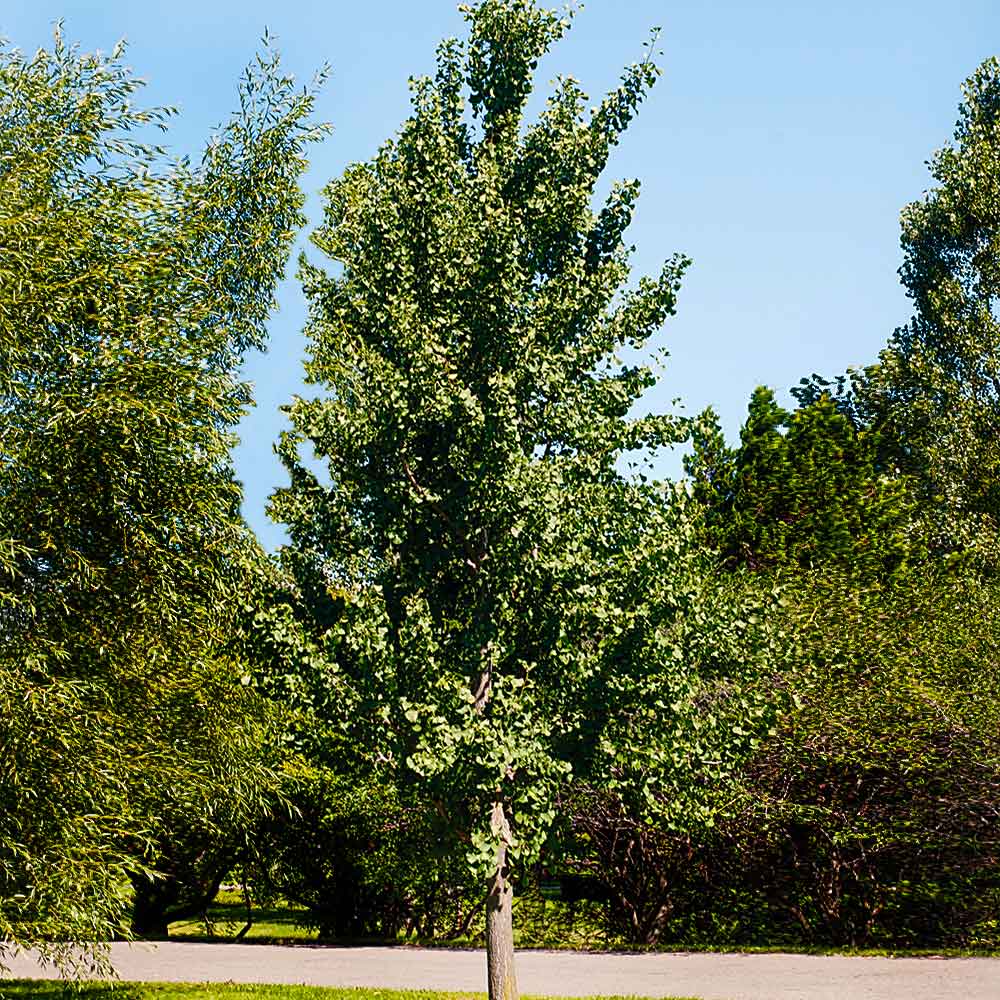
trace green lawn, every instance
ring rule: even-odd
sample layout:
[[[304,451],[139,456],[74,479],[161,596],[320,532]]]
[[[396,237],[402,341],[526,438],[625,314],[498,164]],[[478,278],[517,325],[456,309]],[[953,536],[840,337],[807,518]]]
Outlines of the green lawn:
[[[600,928],[597,912],[598,904],[583,902],[571,905],[536,894],[515,899],[515,946],[521,948],[540,948],[601,949],[609,947],[609,943]],[[209,925],[201,920],[174,921],[169,928],[170,937],[178,940],[217,941],[233,940],[246,924],[246,910],[241,890],[222,890],[208,909]],[[261,943],[296,943],[317,938],[316,932],[297,924],[305,915],[305,909],[279,901],[270,907],[252,907],[252,925],[243,937],[243,941]],[[474,935],[450,940],[397,939],[432,946],[483,946],[483,939]],[[391,943],[380,939],[376,941],[338,941],[339,944],[362,943]]]
[[[378,989],[349,989],[294,986],[268,986],[217,984],[169,984],[165,983],[127,984],[83,986],[79,990],[65,987],[61,982],[35,981],[0,982],[0,996],[6,1000],[19,1000],[30,997],[34,1000],[68,1000],[74,996],[83,1000],[484,1000],[486,994],[425,991],[401,991]],[[611,997],[595,997],[590,1000],[641,1000],[641,998]]]
[[[222,890],[208,909],[209,927],[202,920],[176,921],[169,926],[169,933],[172,938],[195,940],[222,940],[234,938],[242,929],[246,922],[246,910],[241,891]],[[299,926],[297,922],[306,913],[303,909],[289,904],[282,903],[269,907],[254,906],[251,912],[253,923],[242,940],[255,940],[261,943],[296,942],[316,939],[316,932]]]

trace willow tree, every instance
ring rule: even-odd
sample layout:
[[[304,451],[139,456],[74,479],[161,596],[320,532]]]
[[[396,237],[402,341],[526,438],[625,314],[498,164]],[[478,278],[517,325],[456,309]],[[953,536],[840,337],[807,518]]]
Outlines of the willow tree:
[[[675,825],[710,815],[704,791],[745,749],[764,707],[751,695],[741,700],[731,675],[753,673],[754,629],[706,577],[686,508],[671,489],[621,472],[623,456],[645,454],[683,438],[685,427],[670,415],[631,416],[634,404],[655,379],[651,367],[620,363],[617,351],[642,348],[672,313],[686,260],[675,256],[658,275],[628,287],[630,249],[624,239],[638,195],[638,182],[617,183],[601,208],[592,207],[597,179],[659,72],[650,57],[625,69],[620,85],[591,111],[577,81],[563,76],[535,122],[523,120],[536,63],[569,26],[567,20],[526,0],[487,0],[462,10],[470,27],[468,42],[446,41],[439,47],[436,76],[412,81],[412,114],[370,162],[355,164],[326,188],[325,220],[313,243],[340,267],[331,273],[302,262],[311,309],[307,378],[328,391],[289,406],[293,428],[279,444],[292,484],[275,495],[271,513],[290,527],[290,560],[309,592],[337,605],[325,638],[343,674],[345,725],[388,781],[418,782],[484,879],[489,996],[514,997],[511,870],[537,859],[559,814],[559,802],[570,781],[592,782]],[[298,456],[305,442],[328,469],[327,485]]]
[[[269,53],[251,67],[241,87],[241,109],[208,146],[200,165],[169,162],[161,149],[136,138],[166,124],[172,113],[134,104],[140,82],[126,66],[120,46],[111,55],[81,54],[57,33],[54,46],[30,56],[0,48],[0,940],[5,944],[103,940],[122,932],[131,876],[154,873],[166,813],[219,811],[212,797],[223,786],[237,798],[259,786],[258,731],[239,713],[238,676],[219,654],[243,551],[253,543],[239,515],[240,491],[228,456],[233,428],[250,400],[237,368],[245,351],[259,346],[300,214],[299,186],[313,97],[295,88]],[[218,712],[237,712],[225,727]]]

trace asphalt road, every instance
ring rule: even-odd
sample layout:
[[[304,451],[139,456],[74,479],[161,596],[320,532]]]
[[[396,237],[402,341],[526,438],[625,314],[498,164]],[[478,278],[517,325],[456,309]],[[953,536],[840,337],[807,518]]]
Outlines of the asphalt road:
[[[939,959],[717,954],[594,954],[567,952],[524,951],[518,954],[518,980],[523,993],[563,996],[630,994],[647,997],[687,996],[708,1000],[1000,1000],[1000,959],[974,958]],[[156,981],[203,981],[484,991],[486,960],[482,951],[390,947],[350,948],[165,942],[157,945],[112,945],[112,960],[122,979]],[[12,959],[7,975],[16,978],[46,978],[55,973],[43,970],[29,953]]]

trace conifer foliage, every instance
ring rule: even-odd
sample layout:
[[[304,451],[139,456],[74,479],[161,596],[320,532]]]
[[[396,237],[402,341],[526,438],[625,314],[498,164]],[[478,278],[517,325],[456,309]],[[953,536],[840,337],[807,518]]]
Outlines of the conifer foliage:
[[[693,453],[685,458],[685,469],[692,478],[694,495],[705,507],[706,539],[730,567],[746,566],[752,569],[797,568],[837,564],[865,575],[893,573],[920,556],[921,548],[910,536],[916,513],[912,482],[887,470],[880,459],[880,436],[868,428],[858,428],[825,392],[791,412],[779,406],[771,389],[759,386],[751,397],[738,448],[728,449],[714,413],[709,410],[696,425]]]

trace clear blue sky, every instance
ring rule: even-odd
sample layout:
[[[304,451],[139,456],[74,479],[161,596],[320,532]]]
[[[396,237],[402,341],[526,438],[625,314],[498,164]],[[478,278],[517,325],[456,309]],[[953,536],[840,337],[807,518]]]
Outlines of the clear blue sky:
[[[574,74],[595,99],[615,84],[621,67],[639,57],[649,27],[662,24],[665,74],[612,161],[608,175],[641,178],[644,191],[632,233],[637,273],[656,272],[665,257],[678,250],[694,258],[675,317],[661,335],[672,355],[665,376],[649,403],[663,408],[676,396],[692,414],[712,402],[734,436],[753,386],[764,382],[782,391],[813,371],[830,374],[873,360],[885,339],[910,313],[898,281],[898,210],[928,187],[925,159],[951,136],[962,82],[986,56],[1000,53],[999,0],[756,0],[590,0],[578,14],[573,30],[538,69],[539,89],[560,72]],[[368,158],[408,112],[407,76],[431,71],[437,40],[463,31],[454,0],[280,0],[173,0],[169,3],[116,0],[0,0],[0,33],[24,50],[49,43],[52,21],[63,17],[67,35],[87,48],[109,49],[121,36],[129,39],[131,63],[148,82],[148,102],[178,104],[183,112],[170,140],[178,152],[194,152],[234,105],[236,80],[266,26],[276,36],[288,68],[303,79],[327,61],[334,71],[320,102],[320,115],[334,124],[336,133],[315,154],[306,182],[311,218],[319,216],[318,188],[350,162]],[[244,421],[235,463],[246,488],[246,516],[269,547],[282,537],[263,512],[266,497],[282,477],[270,448],[283,422],[276,408],[300,389],[302,301],[293,280],[283,287],[267,355],[250,359],[246,373],[256,384],[257,408]],[[679,462],[668,456],[662,469],[673,475]]]

